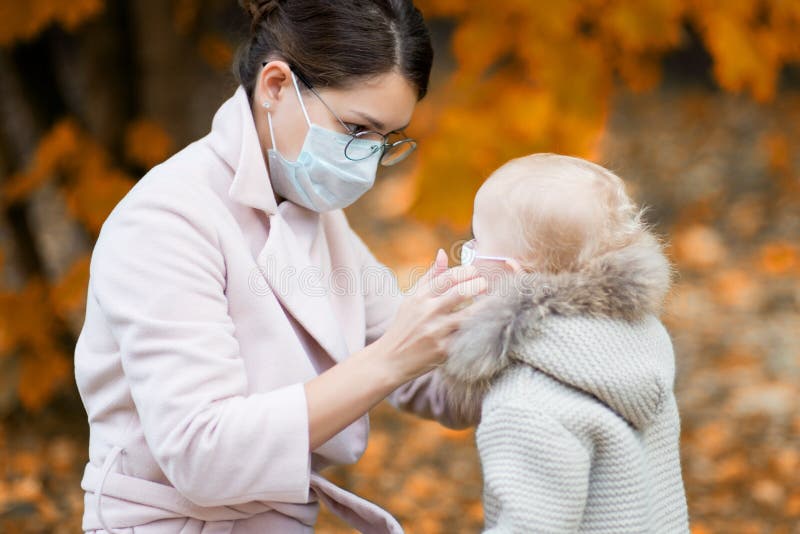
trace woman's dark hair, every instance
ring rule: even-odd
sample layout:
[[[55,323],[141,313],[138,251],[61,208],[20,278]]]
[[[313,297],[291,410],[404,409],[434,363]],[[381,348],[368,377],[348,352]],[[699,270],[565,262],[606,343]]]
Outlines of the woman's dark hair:
[[[239,0],[240,4],[251,17],[250,36],[239,48],[234,61],[233,70],[237,80],[251,96],[263,62],[272,59],[284,59],[299,76],[313,87],[345,88],[355,83],[359,77],[379,75],[395,69],[417,88],[418,100],[423,98],[427,91],[433,55],[430,37],[422,16],[411,0]]]

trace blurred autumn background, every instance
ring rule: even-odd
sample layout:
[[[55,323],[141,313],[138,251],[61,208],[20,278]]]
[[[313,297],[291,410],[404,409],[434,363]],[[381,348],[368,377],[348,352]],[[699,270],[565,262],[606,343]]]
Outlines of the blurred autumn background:
[[[506,159],[540,150],[584,156],[612,168],[628,182],[632,195],[650,207],[649,220],[672,242],[669,252],[680,274],[665,317],[676,347],[678,370],[676,388],[683,421],[682,455],[693,533],[800,533],[800,141],[800,3],[796,0],[505,0],[499,1],[419,0],[435,38],[436,58],[431,92],[420,107],[409,130],[421,143],[412,161],[381,177],[375,188],[347,212],[352,222],[380,259],[397,270],[402,284],[412,268],[429,263],[437,246],[448,247],[468,234],[472,196],[488,173]],[[79,482],[87,455],[88,425],[72,378],[72,350],[83,321],[89,254],[101,224],[114,205],[149,168],[208,131],[213,113],[236,89],[228,68],[246,22],[234,0],[0,0],[0,402],[0,532],[79,532],[84,497]],[[334,480],[390,509],[411,533],[477,532],[482,523],[480,470],[471,431],[450,431],[381,406],[374,411],[369,449],[358,465],[328,471]],[[341,522],[324,512],[319,532],[349,532]]]

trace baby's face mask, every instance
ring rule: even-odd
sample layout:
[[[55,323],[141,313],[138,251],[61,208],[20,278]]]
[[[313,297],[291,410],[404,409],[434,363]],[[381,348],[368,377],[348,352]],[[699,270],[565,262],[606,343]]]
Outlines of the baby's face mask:
[[[460,261],[461,265],[471,265],[477,260],[483,260],[504,262],[509,262],[513,261],[511,257],[499,256],[481,255],[477,253],[476,244],[476,240],[473,238],[462,245],[460,253]]]

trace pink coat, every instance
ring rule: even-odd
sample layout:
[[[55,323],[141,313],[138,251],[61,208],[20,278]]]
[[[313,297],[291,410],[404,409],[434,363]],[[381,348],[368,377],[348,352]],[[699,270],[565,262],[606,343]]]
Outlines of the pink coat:
[[[210,132],[146,174],[116,206],[104,223],[92,254],[85,321],[75,349],[75,376],[90,424],[89,458],[81,485],[86,492],[83,531],[214,533],[311,532],[321,501],[362,532],[397,533],[403,530],[387,511],[330,483],[317,473],[326,465],[356,462],[366,448],[369,423],[366,415],[311,453],[304,383],[380,336],[393,318],[401,298],[395,279],[373,256],[349,226],[342,210],[319,214],[286,201],[276,206],[246,93],[241,86],[217,111]],[[438,374],[430,373],[398,389],[390,398],[391,403],[454,427],[465,425],[447,413]]]

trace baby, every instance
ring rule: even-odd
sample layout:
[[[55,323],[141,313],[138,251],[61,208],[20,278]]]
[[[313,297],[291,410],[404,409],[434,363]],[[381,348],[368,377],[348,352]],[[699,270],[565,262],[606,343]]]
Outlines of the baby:
[[[483,473],[486,530],[492,532],[560,533],[565,532],[674,534],[689,531],[679,454],[679,416],[673,391],[674,356],[670,338],[657,316],[670,283],[671,270],[658,241],[641,221],[641,213],[629,199],[620,178],[604,168],[581,159],[551,154],[537,154],[510,161],[491,175],[474,198],[473,239],[462,249],[462,262],[504,274],[494,280],[487,295],[473,303],[475,312],[454,338],[450,357],[441,369],[452,390],[449,399],[455,410],[482,406],[476,437]]]

